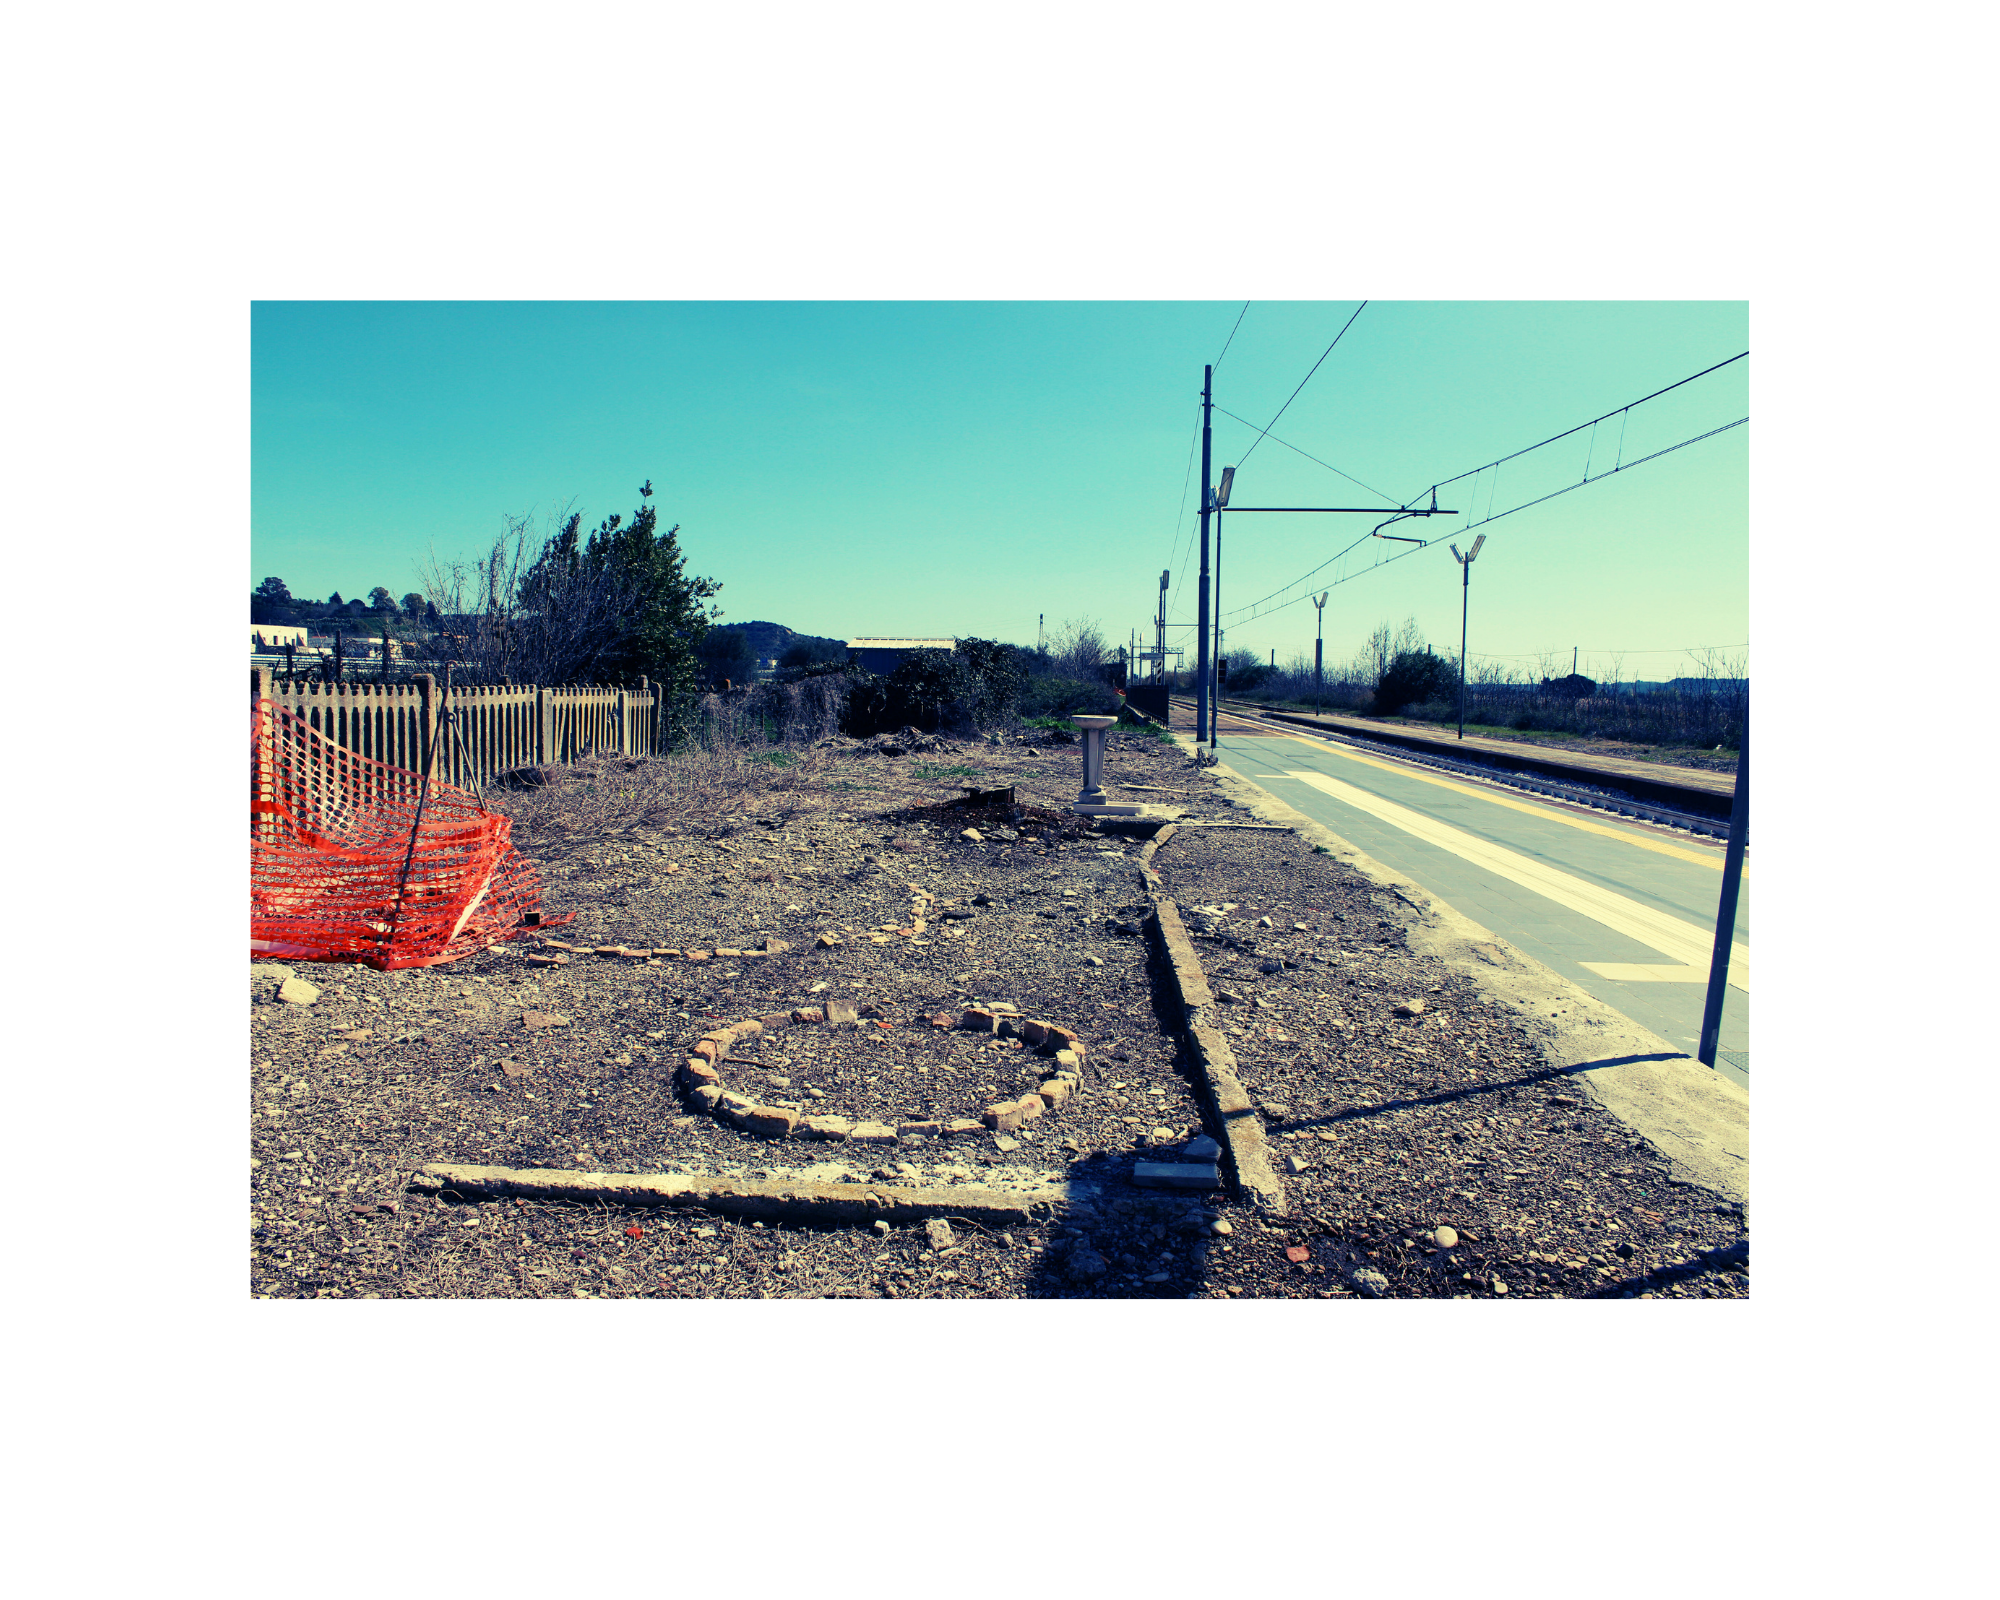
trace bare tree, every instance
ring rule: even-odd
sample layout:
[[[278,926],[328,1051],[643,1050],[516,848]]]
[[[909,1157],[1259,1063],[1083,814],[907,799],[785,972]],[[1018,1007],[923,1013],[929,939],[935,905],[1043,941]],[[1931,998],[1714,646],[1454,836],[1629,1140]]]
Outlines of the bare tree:
[[[1081,681],[1096,681],[1104,675],[1105,641],[1101,626],[1095,619],[1071,618],[1062,622],[1051,638],[1048,651],[1052,665],[1059,675]]]

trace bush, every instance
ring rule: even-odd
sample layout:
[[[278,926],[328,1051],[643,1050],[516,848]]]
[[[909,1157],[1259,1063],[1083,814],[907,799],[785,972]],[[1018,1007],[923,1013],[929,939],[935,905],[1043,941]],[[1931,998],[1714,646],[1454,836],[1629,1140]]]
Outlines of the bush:
[[[1379,714],[1390,715],[1413,703],[1435,700],[1455,700],[1458,685],[1456,668],[1452,663],[1429,652],[1406,651],[1397,654],[1377,685],[1375,696],[1375,709]]]

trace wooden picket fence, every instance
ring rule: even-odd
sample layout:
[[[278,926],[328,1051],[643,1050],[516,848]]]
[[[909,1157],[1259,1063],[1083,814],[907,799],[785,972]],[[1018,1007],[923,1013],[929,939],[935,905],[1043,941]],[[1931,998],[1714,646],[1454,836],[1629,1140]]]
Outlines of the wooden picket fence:
[[[253,700],[268,699],[303,719],[328,740],[357,754],[412,771],[421,771],[425,747],[437,741],[435,776],[453,784],[478,786],[519,767],[571,762],[594,753],[651,754],[661,749],[660,694],[643,679],[638,687],[505,685],[452,687],[448,694],[457,736],[436,739],[447,694],[432,674],[406,682],[277,683],[269,667],[254,667],[252,677]]]

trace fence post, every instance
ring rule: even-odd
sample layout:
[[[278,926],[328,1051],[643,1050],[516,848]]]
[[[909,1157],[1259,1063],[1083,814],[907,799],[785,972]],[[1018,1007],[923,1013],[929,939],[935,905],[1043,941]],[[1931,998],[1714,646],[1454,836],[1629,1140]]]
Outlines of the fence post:
[[[253,714],[255,725],[253,752],[253,821],[256,837],[268,842],[275,839],[276,829],[275,816],[269,811],[261,808],[275,803],[274,744],[274,717],[267,703],[272,700],[272,672],[268,667],[253,667]]]
[[[439,720],[439,701],[435,676],[427,673],[416,676],[419,699],[418,732],[419,748],[417,755],[419,776],[428,778],[434,773],[439,753],[437,749],[437,736]]]
[[[641,675],[637,690],[636,713],[638,721],[638,741],[641,753],[649,756],[654,753],[651,735],[651,713],[654,701],[649,680]]]

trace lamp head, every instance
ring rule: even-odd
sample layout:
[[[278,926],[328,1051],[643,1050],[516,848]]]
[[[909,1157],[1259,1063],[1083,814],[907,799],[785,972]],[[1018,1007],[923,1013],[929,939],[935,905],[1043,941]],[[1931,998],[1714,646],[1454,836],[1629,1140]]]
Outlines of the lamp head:
[[[1487,535],[1481,533],[1474,542],[1468,560],[1476,559]]]
[[[1216,504],[1218,509],[1226,507],[1229,500],[1235,470],[1234,466],[1224,467],[1216,493]]]
[[[1464,562],[1467,558],[1460,553],[1455,543],[1449,545],[1452,553],[1457,560]]]

